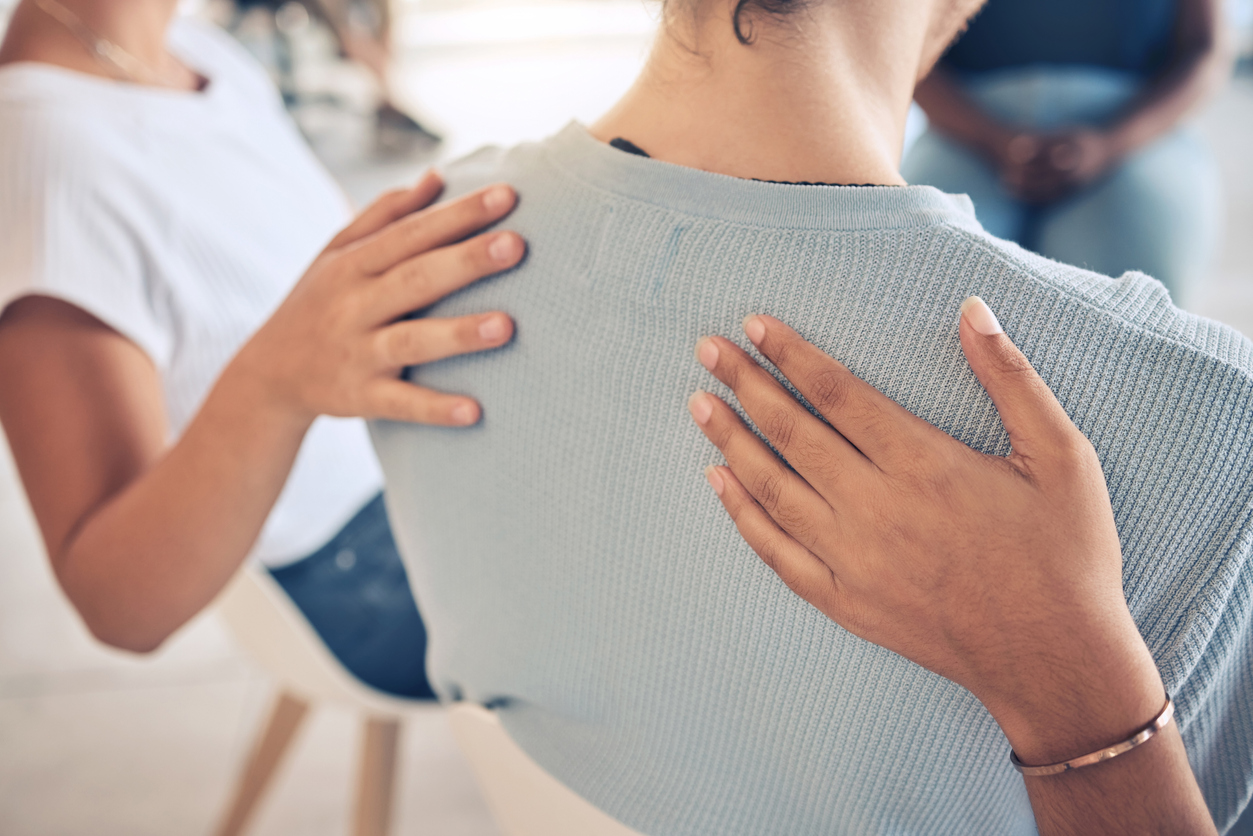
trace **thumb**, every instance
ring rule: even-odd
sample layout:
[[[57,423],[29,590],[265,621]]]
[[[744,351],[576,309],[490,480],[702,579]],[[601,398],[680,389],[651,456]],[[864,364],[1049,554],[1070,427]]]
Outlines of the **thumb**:
[[[1008,433],[1014,452],[1028,459],[1048,458],[1069,444],[1078,432],[1051,390],[1003,330],[993,312],[979,296],[971,296],[962,303],[959,333],[964,352],[974,373],[990,396]]]
[[[442,177],[433,169],[429,169],[413,187],[396,189],[385,192],[363,211],[327,245],[326,250],[339,249],[375,233],[392,223],[431,204],[442,192],[444,185]]]

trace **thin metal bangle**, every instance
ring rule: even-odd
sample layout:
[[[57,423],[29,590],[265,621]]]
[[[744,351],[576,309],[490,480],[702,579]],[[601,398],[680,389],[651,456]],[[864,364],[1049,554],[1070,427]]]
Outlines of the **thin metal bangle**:
[[[1058,774],[1112,759],[1142,745],[1154,736],[1170,722],[1174,714],[1174,704],[1169,695],[1162,710],[1152,721],[1126,740],[1077,758],[1054,764],[1039,766],[1027,766],[1021,762],[1014,751],[1010,751],[1010,759],[1014,768],[1025,776],[1045,776]]]

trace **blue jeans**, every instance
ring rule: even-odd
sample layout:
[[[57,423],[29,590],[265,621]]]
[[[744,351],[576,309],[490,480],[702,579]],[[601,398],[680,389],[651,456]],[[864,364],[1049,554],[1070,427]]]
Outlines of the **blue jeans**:
[[[426,632],[395,544],[380,494],[364,507],[335,537],[313,554],[292,564],[269,570],[340,662],[363,683],[392,695],[416,699],[436,699],[425,672]]]
[[[1178,128],[1131,155],[1104,177],[1074,195],[1047,206],[1032,206],[1019,202],[1003,188],[995,171],[980,156],[930,130],[918,139],[904,161],[901,172],[908,182],[970,195],[980,223],[990,233],[1056,260],[1114,276],[1137,269],[1163,282],[1177,305],[1184,306],[1203,277],[1216,248],[1221,219],[1218,171],[1207,146],[1189,128]],[[1144,83],[1140,78],[1124,73],[1088,67],[1033,67],[967,76],[962,83],[966,92],[985,112],[1004,123],[1027,129],[1045,131],[1079,125],[1098,126],[1107,122],[1133,99]]]

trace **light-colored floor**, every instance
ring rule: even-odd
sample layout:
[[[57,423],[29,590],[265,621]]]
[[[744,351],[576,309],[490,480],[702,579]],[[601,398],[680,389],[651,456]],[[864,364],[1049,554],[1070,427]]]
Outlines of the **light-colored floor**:
[[[103,649],[84,632],[52,580],[6,451],[0,447],[0,832],[9,836],[75,834],[134,836],[207,833],[228,795],[237,767],[272,696],[271,683],[235,648],[213,615],[199,617],[156,655],[141,659]],[[609,0],[589,15],[585,6],[546,2],[540,12],[507,2],[499,17],[473,18],[474,10],[459,15],[446,3],[406,20],[403,31],[410,50],[400,65],[403,92],[450,133],[444,157],[489,141],[508,142],[545,135],[573,116],[589,120],[626,87],[643,57],[651,14],[638,3]],[[256,821],[255,834],[335,834],[346,832],[357,740],[355,718],[329,708],[315,713]],[[1201,119],[1225,166],[1229,206],[1227,246],[1197,310],[1253,332],[1253,79],[1241,79]],[[496,833],[441,715],[434,710],[411,722],[403,741],[396,833],[484,836]],[[323,145],[329,164],[359,200],[420,171],[421,162],[356,159],[348,143],[328,139]]]

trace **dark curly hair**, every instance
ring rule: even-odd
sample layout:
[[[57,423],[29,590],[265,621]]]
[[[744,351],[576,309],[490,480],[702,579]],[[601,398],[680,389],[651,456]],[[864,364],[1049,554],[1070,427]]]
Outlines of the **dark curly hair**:
[[[752,44],[753,35],[751,19],[745,28],[745,12],[754,9],[772,16],[781,17],[796,10],[805,4],[805,0],[737,0],[733,16],[733,25],[736,36],[740,43],[746,45]]]

